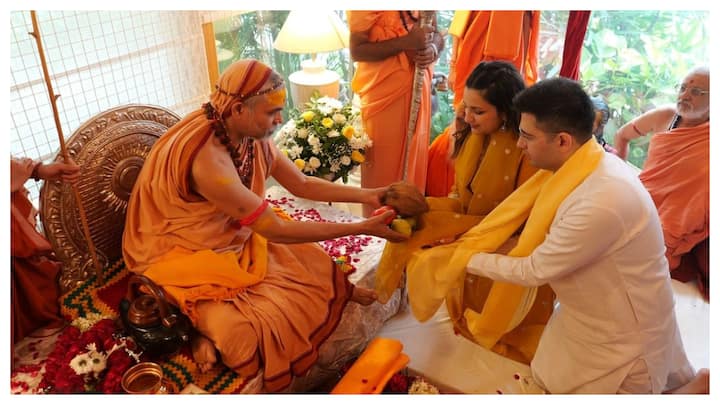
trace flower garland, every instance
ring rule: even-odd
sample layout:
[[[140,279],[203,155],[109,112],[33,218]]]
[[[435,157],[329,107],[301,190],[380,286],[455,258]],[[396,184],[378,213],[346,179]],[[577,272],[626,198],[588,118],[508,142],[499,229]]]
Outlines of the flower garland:
[[[45,372],[39,387],[42,393],[78,393],[87,392],[122,393],[121,381],[124,373],[128,368],[139,361],[139,355],[132,350],[135,346],[133,342],[119,334],[119,330],[114,320],[105,318],[99,315],[91,315],[85,318],[78,318],[60,334],[53,350],[49,355],[45,364]]]

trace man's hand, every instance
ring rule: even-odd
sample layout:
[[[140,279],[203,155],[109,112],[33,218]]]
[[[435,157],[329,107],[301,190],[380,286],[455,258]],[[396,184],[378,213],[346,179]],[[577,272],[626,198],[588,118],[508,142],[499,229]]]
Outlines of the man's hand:
[[[430,26],[422,26],[418,21],[413,27],[406,36],[406,50],[412,50],[419,51],[427,48],[430,44],[429,34],[434,32],[434,27]]]
[[[402,233],[397,232],[391,229],[387,224],[389,218],[395,215],[392,211],[388,211],[379,215],[373,216],[362,222],[363,226],[362,233],[383,238],[391,242],[401,242],[406,241],[409,237]]]
[[[80,167],[70,158],[68,163],[54,162],[46,165],[41,163],[37,171],[39,178],[46,180],[53,180],[62,179],[62,181],[74,184],[80,179]]]
[[[414,57],[414,61],[417,66],[421,68],[425,68],[432,64],[436,60],[438,56],[437,48],[433,45],[428,44],[425,48],[416,52]]]
[[[384,187],[368,189],[362,189],[366,192],[366,196],[363,203],[369,205],[374,209],[381,207],[383,205],[382,200],[383,196],[388,192],[389,186]]]

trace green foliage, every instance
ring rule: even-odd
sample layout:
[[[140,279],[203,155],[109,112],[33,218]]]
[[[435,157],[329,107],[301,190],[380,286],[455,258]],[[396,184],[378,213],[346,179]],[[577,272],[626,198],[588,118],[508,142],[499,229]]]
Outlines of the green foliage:
[[[675,102],[674,87],[691,68],[708,63],[709,11],[664,11],[592,11],[584,43],[580,69],[581,82],[589,94],[603,96],[611,110],[610,119],[605,128],[605,137],[611,144],[618,128],[633,118],[655,107]],[[220,72],[233,61],[242,58],[257,58],[271,65],[287,79],[289,74],[300,69],[301,56],[273,50],[272,43],[288,15],[289,11],[258,11],[235,16],[225,22],[226,30],[216,30],[216,37],[220,42],[220,47],[231,50],[235,58],[220,63]],[[568,11],[542,11],[538,64],[540,79],[558,76],[562,62],[562,53]],[[328,68],[337,72],[341,78],[340,100],[345,103],[352,99],[350,84],[353,72],[349,51],[345,50],[324,54]],[[449,125],[454,118],[452,91],[436,93],[438,108],[432,118],[431,141]],[[647,153],[648,137],[641,137],[631,142],[628,160],[641,168]],[[435,72],[448,74],[452,41],[450,35],[446,35],[446,46],[435,66]],[[454,14],[454,10],[438,10],[437,15],[439,29],[446,33]],[[296,107],[289,96],[284,114]],[[344,12],[339,11],[342,20],[346,20]]]
[[[607,102],[611,110],[610,120],[605,129],[605,138],[612,144],[616,130],[631,119],[653,108],[675,102],[676,93],[673,89],[694,66],[707,64],[708,38],[707,27],[708,13],[701,11],[593,11],[585,38],[581,63],[581,81],[588,92],[593,95],[601,95]],[[641,137],[631,142],[628,161],[641,168],[647,156],[648,137]]]

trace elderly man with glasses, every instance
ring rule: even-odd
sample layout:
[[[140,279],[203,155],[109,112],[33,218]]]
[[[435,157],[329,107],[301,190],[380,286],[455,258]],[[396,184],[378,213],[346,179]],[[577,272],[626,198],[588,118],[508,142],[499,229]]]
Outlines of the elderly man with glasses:
[[[651,110],[630,121],[615,134],[615,145],[621,158],[627,157],[628,141],[647,134],[651,135],[647,159],[640,175],[641,180],[652,196],[660,215],[672,277],[681,281],[697,280],[701,292],[709,300],[709,187],[710,75],[708,67],[699,67],[690,71],[679,86],[676,105]]]

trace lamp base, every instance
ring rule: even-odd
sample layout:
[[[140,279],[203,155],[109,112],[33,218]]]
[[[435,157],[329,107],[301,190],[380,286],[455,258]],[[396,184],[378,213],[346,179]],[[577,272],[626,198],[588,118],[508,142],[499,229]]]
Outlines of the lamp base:
[[[306,60],[301,63],[302,70],[293,73],[289,76],[291,97],[296,108],[302,109],[310,99],[314,91],[318,91],[323,96],[327,96],[337,98],[339,93],[339,76],[335,71],[326,70],[324,65],[312,60]]]

